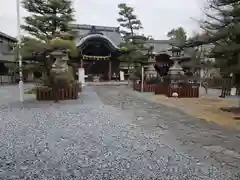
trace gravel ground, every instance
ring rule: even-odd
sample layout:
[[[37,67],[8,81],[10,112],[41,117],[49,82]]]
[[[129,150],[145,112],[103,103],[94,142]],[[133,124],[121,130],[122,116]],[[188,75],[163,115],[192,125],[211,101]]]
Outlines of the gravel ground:
[[[176,180],[193,179],[204,179],[209,180],[213,179],[224,180],[230,179],[230,175],[223,171],[221,172],[213,167],[208,162],[200,161],[193,157],[183,153],[176,143],[176,147],[172,146],[175,142],[165,137],[167,127],[162,126],[153,128],[141,122],[145,117],[148,109],[155,107],[148,107],[146,111],[139,105],[140,101],[132,96],[127,96],[120,92],[121,88],[86,87],[81,95],[79,100],[61,102],[56,104],[51,102],[37,102],[30,94],[25,97],[24,109],[20,109],[16,96],[17,91],[17,87],[13,86],[0,87],[0,93],[1,97],[0,108],[0,179],[9,180],[23,180],[27,179],[52,180],[91,179],[95,180],[106,179],[115,179],[119,180],[124,179],[161,179],[165,180],[172,179]],[[171,113],[168,118],[178,118],[183,115],[177,113]],[[128,104],[123,107],[122,101],[128,99]],[[168,111],[163,107],[162,111]],[[141,103],[145,103],[142,99]]]

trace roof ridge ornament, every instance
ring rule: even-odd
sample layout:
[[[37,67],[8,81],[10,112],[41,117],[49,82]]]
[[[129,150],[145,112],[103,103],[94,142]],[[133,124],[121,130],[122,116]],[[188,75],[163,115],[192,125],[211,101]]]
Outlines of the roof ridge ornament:
[[[95,26],[92,26],[90,31],[89,34],[98,34],[103,35],[103,33],[97,30]]]

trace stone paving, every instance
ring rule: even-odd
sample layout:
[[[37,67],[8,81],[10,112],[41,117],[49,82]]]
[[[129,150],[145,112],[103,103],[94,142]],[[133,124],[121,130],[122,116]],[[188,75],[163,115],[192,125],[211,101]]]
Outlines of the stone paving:
[[[85,87],[84,92],[80,95],[80,99],[75,101],[63,101],[59,103],[45,102],[37,102],[32,95],[26,95],[23,109],[19,109],[20,105],[17,99],[18,91],[16,86],[0,87],[0,165],[0,179],[9,180],[20,180],[34,179],[38,180],[87,179],[99,180],[104,179],[135,179],[161,179],[165,180],[170,179],[178,180],[189,179],[204,179],[208,180],[215,179],[230,179],[231,173],[237,169],[234,164],[229,167],[216,169],[212,165],[217,167],[219,163],[214,160],[210,161],[200,158],[201,151],[205,151],[203,147],[199,147],[198,152],[190,153],[182,148],[183,138],[178,132],[183,132],[182,128],[186,128],[185,147],[192,147],[193,142],[189,145],[190,137],[186,135],[192,132],[193,141],[199,137],[195,137],[197,131],[201,132],[201,129],[197,129],[194,121],[186,115],[176,112],[171,109],[148,102],[135,96],[121,87]],[[221,154],[222,150],[212,144],[204,144],[211,150],[217,150]],[[218,129],[212,129],[211,135],[220,133]],[[236,151],[230,150],[224,154],[233,155]],[[233,144],[239,142],[232,139]],[[158,124],[152,124],[155,120]],[[205,130],[203,134],[209,134]]]

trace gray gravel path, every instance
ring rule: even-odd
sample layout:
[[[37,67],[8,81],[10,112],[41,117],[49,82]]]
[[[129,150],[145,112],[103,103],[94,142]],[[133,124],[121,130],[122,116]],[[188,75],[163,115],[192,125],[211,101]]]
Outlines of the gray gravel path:
[[[229,179],[228,175],[222,175],[225,171],[220,172],[214,168],[210,168],[211,164],[203,161],[199,161],[195,158],[181,151],[176,142],[176,148],[172,146],[175,142],[171,141],[164,136],[165,132],[164,127],[158,128],[152,128],[140,123],[136,123],[136,113],[132,109],[124,110],[113,105],[119,103],[119,100],[114,100],[114,96],[119,93],[119,89],[113,89],[97,87],[86,87],[84,91],[80,96],[80,100],[72,101],[63,101],[57,104],[50,102],[37,102],[30,94],[25,97],[24,109],[20,109],[16,96],[18,90],[13,86],[0,87],[0,97],[1,95],[0,107],[0,179],[14,180],[23,179],[49,180],[54,179],[58,180],[63,179],[69,180],[74,179],[91,179],[95,180],[106,179],[165,179],[182,179]],[[168,114],[173,118],[179,118],[179,114]],[[143,116],[145,112],[142,112],[142,116],[137,115],[139,121],[143,120]],[[130,105],[135,99],[129,98]],[[125,97],[124,93],[118,97]],[[138,110],[145,111],[139,107]]]

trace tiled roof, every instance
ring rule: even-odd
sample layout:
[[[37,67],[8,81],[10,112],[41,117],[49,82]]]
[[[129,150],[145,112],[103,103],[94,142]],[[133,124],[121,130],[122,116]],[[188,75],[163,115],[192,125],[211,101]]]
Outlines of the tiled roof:
[[[17,42],[17,39],[0,31],[0,37],[3,37],[11,41],[16,42]]]
[[[77,47],[81,46],[82,43],[87,40],[93,38],[103,38],[107,40],[113,48],[114,49],[119,49],[119,47],[109,38],[107,38],[109,37],[104,35],[98,34],[91,34],[87,36],[82,37],[84,38],[79,39],[79,41],[77,43]]]
[[[94,26],[96,30],[97,31],[101,33],[105,36],[109,38],[116,46],[119,46],[123,41],[123,39],[120,34],[119,29],[118,27],[99,26],[90,25],[80,24],[70,24],[72,25],[68,25],[72,28],[78,33],[79,37],[76,41],[79,42],[81,38],[85,37],[91,31]]]
[[[164,53],[170,55],[171,55],[171,52],[167,51],[172,47],[173,44],[174,46],[175,42],[171,40],[148,40],[147,42],[146,40],[145,46],[147,47],[151,47],[152,45],[153,49],[153,53],[155,54],[159,54]]]

